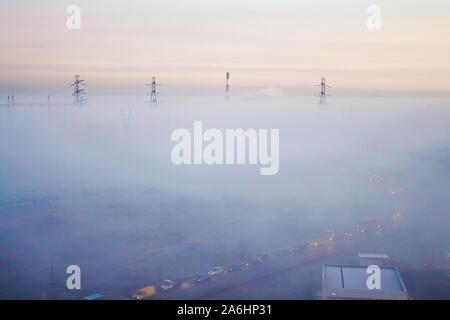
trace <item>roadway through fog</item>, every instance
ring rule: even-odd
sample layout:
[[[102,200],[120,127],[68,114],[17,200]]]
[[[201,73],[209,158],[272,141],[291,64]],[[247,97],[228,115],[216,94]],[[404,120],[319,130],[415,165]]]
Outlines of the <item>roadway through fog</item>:
[[[354,228],[369,219],[384,220],[399,211],[398,191],[409,198],[405,206],[400,249],[391,249],[392,253],[418,261],[437,261],[450,247],[445,227],[449,221],[450,118],[447,99],[425,99],[413,97],[365,98],[344,97],[331,99],[328,105],[318,105],[313,97],[251,96],[232,97],[227,101],[220,97],[166,97],[155,107],[146,106],[133,97],[106,101],[94,96],[86,106],[48,106],[0,108],[0,247],[0,298],[41,298],[43,292],[58,299],[75,298],[98,291],[115,298],[129,298],[136,290],[166,278],[188,278],[198,272],[206,272],[216,266],[254,259],[259,254],[273,252],[324,236],[328,230],[341,231]],[[202,120],[204,128],[231,129],[280,129],[279,173],[272,176],[261,176],[257,165],[173,165],[170,156],[174,143],[170,139],[171,133],[180,127],[193,131],[194,120]],[[83,275],[83,289],[75,294],[65,289],[65,268],[72,264],[80,265]],[[372,183],[370,179],[382,181],[388,188]],[[390,250],[390,243],[385,243],[379,250]]]

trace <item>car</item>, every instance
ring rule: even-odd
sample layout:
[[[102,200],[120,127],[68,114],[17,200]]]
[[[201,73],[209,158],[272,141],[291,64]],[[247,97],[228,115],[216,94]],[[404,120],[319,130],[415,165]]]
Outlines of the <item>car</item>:
[[[289,249],[283,249],[278,251],[275,253],[279,256],[286,256],[292,254],[292,251]]]
[[[225,268],[226,271],[231,272],[235,272],[240,271],[242,270],[242,266],[238,264],[233,264],[231,265],[230,265],[226,267]]]
[[[179,279],[174,279],[173,282],[173,288],[175,289],[180,287],[183,281]]]
[[[320,245],[321,239],[315,239],[317,240],[310,241],[309,244],[311,247],[318,247]]]
[[[194,275],[193,280],[194,281],[200,283],[205,282],[211,280],[211,276],[208,274],[199,273],[199,274]]]
[[[165,290],[174,289],[178,288],[181,284],[181,280],[175,279],[176,280],[171,280],[167,279],[163,281],[161,285],[161,289]]]
[[[224,272],[224,268],[220,266],[219,266],[217,267],[216,267],[212,270],[208,272],[208,275],[213,276],[215,276],[216,275]]]
[[[163,281],[161,285],[161,289],[165,290],[169,290],[169,289],[173,288],[173,282],[174,281],[170,280],[167,279]]]
[[[258,255],[254,260],[255,265],[256,264],[260,264],[268,261],[269,260],[269,256],[266,254],[262,254]]]
[[[292,248],[292,252],[296,254],[302,254],[306,251],[307,247],[307,245],[305,244],[301,244],[299,245],[295,246],[297,247]]]
[[[140,300],[152,297],[156,292],[156,288],[153,286],[150,286],[143,288],[138,291],[137,294],[133,295],[132,297],[138,300]]]
[[[102,300],[105,296],[99,293],[94,293],[96,294],[92,294],[88,296],[83,297],[82,300]]]

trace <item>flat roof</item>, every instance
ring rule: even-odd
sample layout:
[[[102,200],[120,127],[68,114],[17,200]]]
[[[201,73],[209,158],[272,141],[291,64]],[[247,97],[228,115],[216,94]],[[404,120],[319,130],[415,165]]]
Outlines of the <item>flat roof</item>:
[[[361,266],[339,265],[323,265],[323,284],[326,289],[352,289],[370,291],[367,287],[366,283],[369,276],[366,271],[368,267]],[[381,277],[381,289],[377,291],[397,291],[406,292],[406,289],[396,268],[394,267],[380,267]]]
[[[104,295],[103,295],[99,293],[97,293],[81,298],[84,300],[98,300],[104,298]]]
[[[367,258],[384,259],[388,259],[389,257],[385,254],[369,254],[361,253],[357,255],[361,258]]]

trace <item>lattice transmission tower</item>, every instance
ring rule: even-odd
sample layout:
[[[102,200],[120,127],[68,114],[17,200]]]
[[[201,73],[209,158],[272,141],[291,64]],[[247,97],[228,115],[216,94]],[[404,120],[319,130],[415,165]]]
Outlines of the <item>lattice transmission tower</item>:
[[[230,75],[228,71],[226,74],[226,98],[228,99],[230,96]]]
[[[319,103],[321,104],[325,104],[327,103],[327,99],[325,98],[329,95],[326,92],[326,88],[331,88],[331,86],[328,86],[326,83],[326,78],[322,77],[321,80],[321,85],[320,83],[321,90],[320,95],[320,99]]]
[[[150,90],[147,89],[146,95],[149,96],[150,96],[148,103],[151,105],[153,103],[157,104],[156,88],[157,84],[155,75],[154,77],[153,75],[151,83],[147,83],[146,86],[150,88]]]
[[[78,77],[80,77],[79,75],[75,75],[74,77],[74,81],[71,86],[73,89],[74,90],[72,95],[74,99],[73,102],[75,104],[79,104],[79,105],[83,104],[86,100],[84,97],[85,91],[85,89],[81,89],[81,86],[85,86],[86,84],[83,80]]]

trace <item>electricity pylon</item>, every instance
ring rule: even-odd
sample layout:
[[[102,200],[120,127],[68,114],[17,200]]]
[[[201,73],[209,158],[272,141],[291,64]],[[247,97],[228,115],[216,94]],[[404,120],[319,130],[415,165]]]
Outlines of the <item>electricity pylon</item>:
[[[326,85],[326,80],[323,76],[321,79],[321,85],[320,83],[321,88],[320,99],[319,103],[322,104],[326,104],[327,102],[326,98],[328,94],[326,94],[326,88],[331,88],[330,86]]]
[[[150,86],[151,88],[151,90],[149,92],[147,89],[146,95],[150,95],[150,98],[148,103],[151,105],[153,103],[157,104],[156,89],[156,77],[154,76],[153,75],[151,83],[147,83],[146,86]]]
[[[73,103],[81,105],[82,103],[86,101],[84,98],[85,90],[80,88],[82,86],[86,85],[86,82],[85,84],[84,80],[79,79],[79,75],[75,75],[74,78],[74,83],[70,86],[73,87],[74,91],[72,95],[74,98],[74,99]]]
[[[8,96],[7,103],[10,107],[10,105],[14,105],[15,104],[14,95],[14,91],[12,89],[8,89]]]
[[[228,99],[230,96],[230,84],[229,79],[230,81],[230,75],[228,71],[226,74],[226,98]]]

